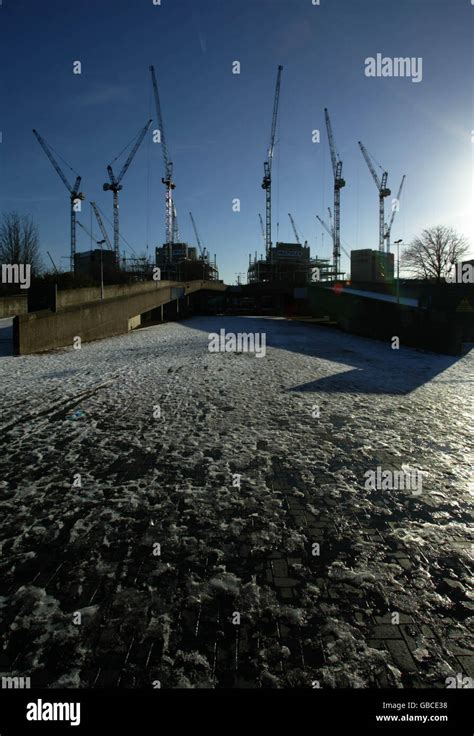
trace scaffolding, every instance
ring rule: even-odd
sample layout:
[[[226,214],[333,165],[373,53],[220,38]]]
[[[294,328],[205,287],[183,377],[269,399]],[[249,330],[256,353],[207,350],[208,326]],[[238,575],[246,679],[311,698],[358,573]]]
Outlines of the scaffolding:
[[[329,260],[317,257],[311,259],[309,246],[305,243],[304,245],[280,242],[270,248],[267,257],[249,254],[248,283],[264,283],[283,282],[295,286],[302,286],[315,281],[324,280],[330,280],[332,269]]]

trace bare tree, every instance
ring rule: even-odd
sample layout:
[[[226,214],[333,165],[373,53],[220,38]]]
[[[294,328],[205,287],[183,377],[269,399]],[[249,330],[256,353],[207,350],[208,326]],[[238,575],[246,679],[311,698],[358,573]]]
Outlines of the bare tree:
[[[39,234],[37,226],[33,219],[28,215],[19,214],[15,212],[8,212],[3,214],[0,224],[0,264],[29,264],[33,275],[38,274],[41,270],[41,258],[39,248]]]
[[[459,262],[469,249],[469,244],[466,238],[460,235],[451,227],[438,225],[424,230],[420,237],[415,238],[405,251],[401,260],[403,268],[411,273],[414,277],[427,280],[435,280],[438,284],[450,273],[454,265]]]

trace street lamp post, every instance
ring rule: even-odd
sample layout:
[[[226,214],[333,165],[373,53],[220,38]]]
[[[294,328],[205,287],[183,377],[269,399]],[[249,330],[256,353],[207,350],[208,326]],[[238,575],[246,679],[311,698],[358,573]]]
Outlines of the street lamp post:
[[[400,244],[404,241],[401,239],[398,240],[394,242],[397,246],[397,291],[396,289],[397,295],[397,304],[401,303],[400,302],[400,259],[399,252]]]
[[[103,244],[107,241],[103,240],[100,240],[102,241],[97,241],[97,245],[101,246],[100,247],[100,262],[101,284],[101,299],[103,302],[104,298],[104,280],[103,275],[104,277],[103,270]]]

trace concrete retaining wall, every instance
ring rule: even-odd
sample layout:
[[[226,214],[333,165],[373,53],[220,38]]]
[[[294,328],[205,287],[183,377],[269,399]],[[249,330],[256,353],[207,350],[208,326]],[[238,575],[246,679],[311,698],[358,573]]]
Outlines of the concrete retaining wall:
[[[13,317],[17,315],[24,314],[27,312],[27,294],[23,295],[17,295],[0,297],[0,319],[9,317]]]
[[[465,315],[452,311],[433,309],[424,309],[366,298],[347,289],[342,292],[337,292],[320,286],[312,285],[308,287],[311,315],[318,317],[328,316],[339,324],[341,328],[351,333],[382,340],[390,341],[393,336],[398,336],[402,344],[426,349],[450,355],[461,355],[462,343],[467,340],[470,330]]]
[[[85,287],[87,288],[70,289],[57,292],[56,308],[60,309],[101,300],[101,291],[100,287]],[[160,288],[170,285],[173,282],[167,281],[162,281],[158,282],[150,280],[146,282],[139,282],[131,284],[112,285],[104,287],[104,297],[106,300],[125,296],[131,296],[148,291],[155,291]]]
[[[66,346],[72,346],[75,338],[80,336],[82,343],[126,333],[137,324],[136,317],[161,305],[175,300],[177,285],[184,294],[191,294],[202,289],[217,291],[225,291],[225,285],[219,282],[194,281],[189,283],[161,282],[159,287],[149,288],[148,283],[141,293],[67,307],[56,312],[47,310],[16,316],[14,322],[14,333],[15,349],[18,354],[22,355],[40,352]],[[164,286],[163,283],[173,283],[173,286]]]

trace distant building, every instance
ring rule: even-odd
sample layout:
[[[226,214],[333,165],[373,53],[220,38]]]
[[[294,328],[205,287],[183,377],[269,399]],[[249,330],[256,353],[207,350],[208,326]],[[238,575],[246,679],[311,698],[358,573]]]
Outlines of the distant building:
[[[118,269],[116,259],[115,252],[109,250],[96,249],[77,253],[74,256],[74,271],[76,275],[86,276],[97,282],[101,281],[101,270],[103,274],[104,281],[113,281]]]
[[[250,255],[248,271],[248,283],[269,282],[282,281],[290,285],[301,286],[313,281],[317,270],[318,280],[323,278],[329,267],[329,261],[325,259],[311,259],[309,245],[305,244],[279,242],[272,246],[267,258],[262,257],[258,259],[256,254],[254,260]]]
[[[170,264],[175,265],[185,260],[195,261],[197,258],[197,249],[184,243],[173,243],[170,248],[170,244],[164,244],[163,246],[155,248],[156,265],[162,268]]]
[[[270,262],[276,263],[301,261],[306,264],[309,264],[310,258],[310,247],[306,244],[304,245],[280,242],[270,249]]]
[[[393,280],[394,276],[394,254],[370,249],[351,250],[351,282],[385,282]]]
[[[161,269],[161,280],[175,280],[179,281],[192,280],[214,280],[218,279],[218,271],[216,261],[211,261],[207,255],[198,257],[197,248],[184,243],[173,243],[172,245],[166,244],[155,249],[155,264]]]

